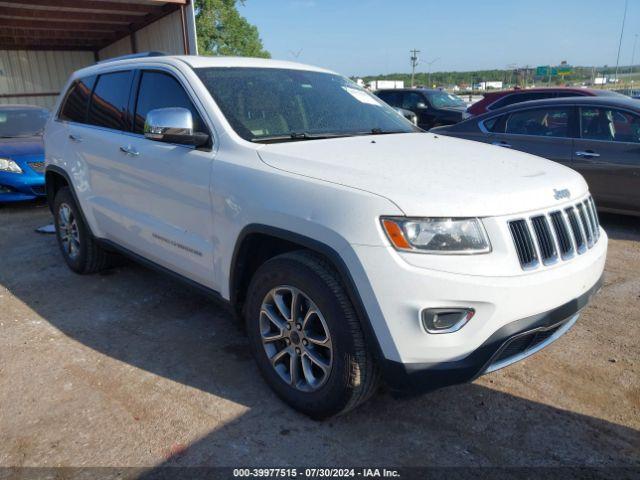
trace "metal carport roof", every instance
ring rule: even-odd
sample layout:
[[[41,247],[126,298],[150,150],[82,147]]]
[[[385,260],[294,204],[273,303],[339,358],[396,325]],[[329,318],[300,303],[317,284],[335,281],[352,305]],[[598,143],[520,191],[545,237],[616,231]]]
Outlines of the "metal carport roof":
[[[135,35],[130,34],[176,11],[181,11],[185,51],[189,51],[186,32],[185,7],[190,0],[0,0],[0,22],[2,26],[0,33],[0,50],[80,50],[97,52],[101,49],[130,35],[131,43],[131,51],[136,52]]]

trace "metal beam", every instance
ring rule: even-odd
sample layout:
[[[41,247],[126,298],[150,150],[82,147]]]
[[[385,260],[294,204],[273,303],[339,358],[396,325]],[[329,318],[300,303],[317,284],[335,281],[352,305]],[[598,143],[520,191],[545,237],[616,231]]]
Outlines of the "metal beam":
[[[75,31],[67,29],[54,30],[46,29],[35,29],[21,28],[5,27],[0,34],[3,36],[20,37],[38,39],[76,39],[80,38],[85,39],[90,39],[109,40],[115,36],[115,32],[109,31]]]
[[[59,92],[46,92],[42,93],[20,93],[4,94],[0,94],[0,98],[6,98],[27,97],[38,97],[51,96],[55,96],[59,95]]]
[[[137,3],[134,1],[127,3],[97,0],[1,0],[0,4],[11,4],[15,6],[26,7],[49,7],[72,9],[85,12],[90,10],[106,12],[137,13],[149,13],[150,9],[156,8],[168,3],[178,4],[185,4],[187,0],[152,0],[152,3]]]
[[[0,50],[10,48],[24,47],[24,49],[33,49],[30,47],[38,47],[38,49],[46,50],[50,47],[77,47],[89,50],[94,50],[99,43],[95,42],[78,39],[37,39],[25,38],[21,39],[12,37],[0,36]]]
[[[80,32],[86,31],[95,32],[108,32],[117,35],[127,31],[125,27],[117,27],[112,24],[106,24],[90,22],[74,22],[52,21],[42,18],[38,19],[24,20],[13,20],[4,23],[6,27],[33,29],[36,30],[58,30]]]
[[[70,22],[83,21],[88,21],[100,23],[119,24],[129,24],[139,20],[139,15],[114,14],[110,13],[90,13],[54,10],[40,10],[25,8],[16,8],[0,6],[0,18],[9,19],[17,19],[24,20],[45,18],[50,21],[55,20]]]

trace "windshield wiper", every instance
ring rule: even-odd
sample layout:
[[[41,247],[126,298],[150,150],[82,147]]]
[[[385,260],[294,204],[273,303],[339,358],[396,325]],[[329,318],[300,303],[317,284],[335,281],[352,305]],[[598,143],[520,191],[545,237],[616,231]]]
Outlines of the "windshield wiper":
[[[255,143],[269,143],[288,142],[308,140],[312,140],[336,138],[352,136],[354,134],[348,133],[329,133],[313,134],[305,132],[291,132],[291,133],[283,135],[265,136],[252,138],[251,141]]]
[[[411,133],[403,130],[384,130],[380,128],[373,128],[370,133],[374,135],[394,134],[405,133]]]

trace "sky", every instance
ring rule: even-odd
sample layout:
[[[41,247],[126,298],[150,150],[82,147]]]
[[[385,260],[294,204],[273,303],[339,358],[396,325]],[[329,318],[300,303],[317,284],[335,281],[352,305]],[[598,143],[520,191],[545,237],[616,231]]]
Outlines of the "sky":
[[[275,59],[292,60],[328,68],[346,75],[371,75],[410,71],[409,50],[413,48],[421,50],[418,71],[428,72],[430,61],[432,71],[457,71],[557,64],[565,60],[572,65],[615,65],[624,10],[625,0],[455,0],[246,0],[239,10],[251,23],[257,26],[265,47]],[[635,33],[640,35],[640,0],[628,0],[628,8],[620,59],[620,65],[628,65],[631,60]],[[640,38],[636,47],[635,64],[640,63]]]

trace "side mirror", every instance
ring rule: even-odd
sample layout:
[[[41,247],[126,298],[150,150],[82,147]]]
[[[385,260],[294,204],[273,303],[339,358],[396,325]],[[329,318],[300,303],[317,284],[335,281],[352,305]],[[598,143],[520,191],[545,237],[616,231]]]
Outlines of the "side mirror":
[[[185,108],[176,107],[174,108],[162,108],[151,110],[147,113],[144,128],[144,134],[147,139],[163,142],[190,145],[197,147],[204,145],[209,141],[209,135],[204,133],[194,131],[193,124],[193,118],[191,112]]]
[[[428,109],[428,105],[426,103],[422,102],[418,102],[416,105],[417,108],[420,109]]]

